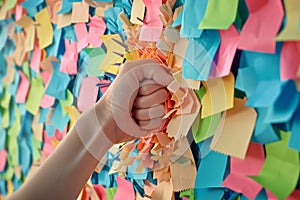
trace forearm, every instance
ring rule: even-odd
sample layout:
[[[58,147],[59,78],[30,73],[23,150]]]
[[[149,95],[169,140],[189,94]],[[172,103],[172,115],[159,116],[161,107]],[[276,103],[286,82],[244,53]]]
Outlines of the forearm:
[[[87,149],[78,135],[77,128],[74,126],[68,134],[58,146],[55,150],[47,159],[33,177],[26,181],[23,186],[10,197],[11,200],[16,199],[52,199],[76,199],[76,198],[98,164],[100,162],[94,157],[93,157]],[[99,144],[99,154],[103,157],[111,146],[108,142],[103,142]],[[85,123],[90,125],[86,117],[85,119],[79,119],[77,123]],[[94,133],[98,135],[102,133]]]

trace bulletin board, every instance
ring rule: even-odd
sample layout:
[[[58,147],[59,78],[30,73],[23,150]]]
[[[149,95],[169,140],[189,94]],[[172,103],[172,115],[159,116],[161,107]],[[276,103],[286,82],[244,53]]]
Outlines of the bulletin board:
[[[299,181],[300,121],[300,42],[300,0],[292,0],[151,0],[0,0],[0,184],[0,194],[3,199],[13,193],[34,173],[68,133],[82,112],[94,105],[103,95],[117,76],[120,68],[126,62],[150,58],[167,67],[183,90],[174,90],[166,104],[167,125],[165,129],[147,137],[116,145],[109,150],[79,195],[77,199],[165,199],[199,200],[204,199],[300,199]],[[178,152],[178,147],[183,147],[184,151]]]

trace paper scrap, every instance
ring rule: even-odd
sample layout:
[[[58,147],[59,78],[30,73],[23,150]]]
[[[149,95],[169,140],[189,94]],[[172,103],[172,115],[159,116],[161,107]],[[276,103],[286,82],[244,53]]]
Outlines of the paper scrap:
[[[42,49],[46,48],[47,47],[52,44],[53,40],[53,30],[49,15],[48,10],[49,9],[45,8],[39,12],[35,15],[36,22],[38,23],[37,30],[37,34],[39,41],[39,48]]]
[[[220,125],[219,125],[215,135],[214,136],[211,145],[211,149],[237,158],[244,159],[247,151],[254,128],[257,115],[254,109],[250,107],[245,107],[246,100],[243,100],[235,98],[234,101],[234,107],[228,110],[223,114]]]

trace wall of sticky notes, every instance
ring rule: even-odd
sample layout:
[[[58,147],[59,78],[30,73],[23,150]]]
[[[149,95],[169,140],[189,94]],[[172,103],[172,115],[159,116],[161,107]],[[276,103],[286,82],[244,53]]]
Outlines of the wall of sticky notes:
[[[0,0],[0,195],[4,199],[20,187],[40,166],[65,136],[83,111],[91,107],[102,96],[118,74],[120,66],[125,62],[152,57],[169,68],[175,79],[184,89],[172,92],[184,100],[176,99],[174,95],[166,103],[168,126],[157,134],[113,147],[102,161],[103,165],[98,167],[77,199],[118,199],[122,200],[145,199],[163,200],[240,199],[300,199],[299,173],[300,127],[300,0],[294,0],[94,0]],[[190,92],[195,94],[196,99],[191,97]],[[180,147],[185,151],[179,152]]]

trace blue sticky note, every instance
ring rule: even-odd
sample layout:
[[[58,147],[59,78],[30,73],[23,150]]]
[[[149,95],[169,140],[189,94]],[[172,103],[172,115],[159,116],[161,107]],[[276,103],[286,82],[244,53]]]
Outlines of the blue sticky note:
[[[0,193],[3,195],[7,195],[7,191],[6,182],[5,180],[0,179]]]
[[[62,132],[67,124],[68,124],[69,120],[70,120],[69,115],[67,115],[63,116],[62,111],[62,109],[61,104],[57,103],[51,117],[50,124],[51,125],[52,125],[57,128],[60,132]]]
[[[70,25],[63,28],[64,35],[63,36],[64,39],[68,39],[68,40],[76,42],[78,41],[76,37],[76,34],[74,29],[74,25]]]
[[[117,7],[110,7],[104,11],[104,18],[106,23],[106,27],[109,34],[113,34],[121,32],[123,32],[122,22],[120,21],[118,17],[119,15],[123,10],[121,8]]]
[[[43,3],[45,1],[43,0],[26,0],[25,2],[21,3],[22,8],[23,7],[27,10],[27,14],[31,17],[34,17],[35,14],[39,12],[37,11],[41,10],[41,8],[39,9],[39,5]]]
[[[62,100],[66,99],[66,90],[68,85],[70,81],[70,76],[67,74],[59,71],[59,67],[60,67],[58,62],[52,62],[53,70],[53,72],[49,83],[48,86],[45,91],[45,94],[47,94],[56,98],[60,100]]]
[[[253,135],[251,139],[254,143],[255,142],[262,144],[265,144],[278,141],[279,139],[278,135],[275,132],[271,124],[270,123],[266,123],[264,119],[267,112],[267,108],[257,108],[256,110],[257,114],[257,118],[255,127]]]
[[[59,14],[70,13],[72,9],[72,2],[68,0],[62,0],[62,4],[61,9],[57,14]]]
[[[182,74],[184,78],[196,80],[208,80],[209,75],[211,67],[214,63],[214,57],[220,44],[220,37],[218,31],[214,30],[205,30],[199,38],[189,39],[188,46],[186,50],[184,59],[182,65]]]
[[[266,123],[281,123],[289,121],[292,117],[298,106],[299,102],[299,97],[294,81],[290,80],[291,81],[286,81],[282,84],[280,97],[278,97],[274,104],[269,107],[268,106],[267,112],[264,119]]]
[[[7,71],[7,67],[0,67],[0,79],[1,79],[6,75]],[[1,53],[0,56],[0,66],[7,66],[6,63],[6,61],[3,53]],[[3,85],[2,83],[1,85]]]
[[[22,137],[18,142],[19,146],[19,150],[20,154],[19,161],[21,168],[22,174],[25,176],[27,176],[31,165],[31,151],[27,143],[26,138]]]
[[[19,177],[15,175],[14,177],[13,175],[13,181],[14,189],[15,191],[19,189],[21,186],[23,182],[22,179],[22,177],[19,178]]]
[[[200,163],[196,177],[195,185],[195,189],[213,187],[222,187],[221,185],[223,181],[228,159],[228,156],[225,155],[214,151],[211,151],[207,156],[202,159],[201,159]]]
[[[131,15],[131,11],[132,5],[133,0],[114,0],[113,3],[114,3],[114,7],[118,7],[122,9],[129,19]],[[112,2],[112,0],[102,0],[102,2]]]
[[[182,12],[183,13],[180,32],[181,35],[187,38],[199,38],[201,35],[203,31],[202,29],[198,29],[198,26],[202,20],[205,14],[206,9],[208,2],[208,0],[188,0],[184,2],[184,6]]]
[[[52,137],[50,136],[54,136],[55,132],[55,126],[54,125],[46,124],[45,123],[45,128],[47,135],[47,136]]]
[[[4,47],[7,39],[7,30],[6,25],[3,20],[2,22],[1,20],[0,24],[0,28],[1,26],[0,31],[0,50],[1,52]]]
[[[15,96],[19,85],[20,79],[20,74],[16,72],[14,77],[14,81],[8,86],[8,91],[11,95]]]
[[[0,150],[4,149],[6,141],[6,129],[0,128]]]
[[[206,199],[209,200],[221,200],[224,194],[224,193],[223,189],[213,188],[205,188],[201,189],[195,188],[194,191],[194,195],[196,200]]]
[[[292,119],[292,125],[291,134],[288,146],[297,150],[300,151],[300,107],[299,105]]]
[[[51,56],[58,57],[58,55],[62,55],[64,53],[65,49],[64,45],[64,41],[62,37],[62,28],[58,29],[57,29],[55,24],[52,24],[54,32],[53,41],[51,45],[50,45],[45,49],[47,53],[47,55]]]
[[[40,110],[40,114],[39,118],[38,123],[43,123],[47,121],[47,114],[49,113],[50,109],[48,108],[41,108]]]

